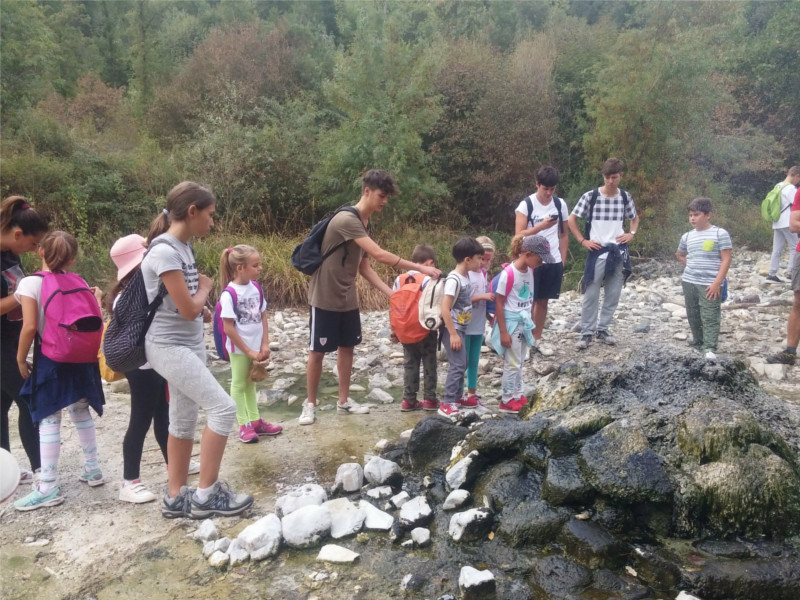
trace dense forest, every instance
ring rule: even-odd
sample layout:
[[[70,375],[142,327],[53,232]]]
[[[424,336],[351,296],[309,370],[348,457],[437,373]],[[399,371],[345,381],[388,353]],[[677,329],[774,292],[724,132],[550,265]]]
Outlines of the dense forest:
[[[208,184],[218,196],[219,230],[293,237],[333,207],[357,199],[360,174],[369,167],[390,169],[403,191],[380,219],[384,222],[471,231],[512,228],[514,207],[533,188],[534,174],[541,164],[554,164],[563,176],[558,192],[572,206],[582,192],[601,183],[599,167],[609,155],[623,159],[628,167],[622,185],[632,193],[643,218],[638,250],[645,254],[675,248],[675,232],[687,230],[685,206],[695,195],[711,196],[717,217],[740,243],[769,243],[768,225],[759,221],[758,205],[769,187],[800,161],[800,39],[800,2],[698,2],[447,0],[430,1],[122,0],[31,1],[3,0],[1,7],[0,96],[2,103],[2,194],[22,193],[82,240],[107,242],[121,233],[144,229],[174,183],[187,178]]]

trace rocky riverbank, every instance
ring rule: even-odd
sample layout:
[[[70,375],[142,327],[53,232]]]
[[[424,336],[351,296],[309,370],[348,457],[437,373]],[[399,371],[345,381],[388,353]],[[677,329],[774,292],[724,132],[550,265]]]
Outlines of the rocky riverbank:
[[[739,454],[768,462],[800,451],[797,435],[800,367],[764,366],[764,357],[782,348],[791,297],[788,287],[764,284],[765,255],[737,250],[729,279],[731,299],[724,307],[719,353],[723,359],[709,364],[690,351],[677,267],[641,261],[623,294],[614,329],[618,346],[593,345],[581,353],[573,348],[581,297],[570,291],[553,303],[544,340],[546,356],[537,353],[527,367],[529,385],[539,384],[542,411],[587,411],[576,405],[561,405],[566,387],[585,384],[586,373],[603,373],[589,403],[606,411],[592,423],[608,430],[580,429],[579,443],[564,446],[570,451],[544,454],[541,491],[565,518],[569,531],[552,530],[560,548],[576,548],[585,554],[585,544],[568,541],[585,533],[570,517],[586,513],[593,525],[602,512],[587,500],[609,495],[600,463],[591,468],[585,485],[572,487],[573,461],[587,469],[599,457],[614,458],[615,428],[625,419],[626,393],[642,399],[644,415],[672,389],[687,389],[687,399],[709,382],[704,373],[737,358],[749,366],[735,377],[754,377],[766,391],[781,399],[775,404],[746,405],[751,421],[732,409],[727,413],[706,412],[695,403],[675,438],[654,439],[655,429],[644,428],[638,440],[663,458],[669,481],[651,485],[655,499],[688,485],[692,492],[677,512],[658,512],[646,522],[659,535],[780,535],[780,512],[770,521],[742,500],[738,514],[714,513],[714,497],[727,491],[696,479],[713,450],[730,454],[732,435],[704,438],[695,425],[717,418],[721,430],[753,435]],[[189,521],[174,523],[161,519],[157,505],[129,506],[116,500],[121,470],[121,441],[127,421],[127,395],[109,392],[106,415],[97,421],[101,463],[109,484],[92,490],[76,481],[80,462],[75,433],[65,421],[62,457],[65,504],[54,509],[16,514],[7,502],[0,513],[1,574],[4,597],[111,598],[174,597],[178,594],[276,598],[398,598],[402,579],[429,560],[440,574],[406,582],[406,594],[419,598],[458,593],[461,562],[467,560],[482,572],[487,565],[469,545],[454,552],[448,541],[442,554],[414,547],[399,551],[386,534],[350,539],[345,545],[361,553],[361,562],[351,567],[332,567],[329,561],[313,565],[318,551],[283,550],[277,558],[218,571],[208,565],[195,542],[185,539],[199,524]],[[374,443],[412,429],[424,415],[398,412],[402,386],[402,348],[389,342],[387,312],[363,315],[364,341],[356,352],[354,398],[376,404],[370,416],[336,417],[334,357],[328,357],[318,424],[301,429],[295,422],[304,393],[307,317],[306,311],[277,311],[271,316],[272,372],[261,391],[262,415],[285,426],[284,434],[253,447],[236,443],[232,434],[222,473],[235,487],[256,495],[255,509],[247,518],[219,520],[221,534],[234,538],[260,517],[275,512],[279,497],[302,483],[331,487],[341,463],[367,463],[365,456],[379,453]],[[628,594],[604,597],[651,597],[635,593],[668,576],[677,585],[673,567],[659,560],[668,549],[649,540],[649,545],[630,546],[655,559],[624,561],[610,551],[610,564],[584,556],[530,557],[530,572],[499,580],[499,597],[520,598],[517,585],[536,590],[534,598],[560,597],[537,583],[571,576],[587,590],[605,576],[611,586],[622,574],[604,575],[603,569],[628,567],[637,572]],[[691,545],[682,555],[713,566],[696,565],[697,590],[712,590],[724,580],[724,565]],[[501,362],[487,348],[482,359],[479,392],[490,409],[496,408]],[[779,551],[792,558],[791,548],[743,540],[715,552],[741,554],[754,562],[748,573],[760,565],[758,557]],[[493,555],[501,566],[518,560],[502,548],[527,546],[525,529],[514,529],[514,515],[506,515],[500,554]],[[165,483],[165,474],[152,440],[148,440],[142,476],[154,491]],[[402,443],[391,456],[403,464],[407,490],[415,495],[423,488],[420,460],[404,463]],[[436,515],[430,529],[446,539],[450,515],[440,510],[431,496]],[[447,454],[458,439],[439,435],[424,444]],[[678,420],[681,407],[670,401],[653,413],[666,420]],[[668,365],[654,381],[628,375],[628,371],[649,370],[662,362]],[[673,468],[690,457],[698,467],[672,480]],[[212,363],[222,382],[227,377],[224,364]],[[25,456],[17,440],[12,440],[15,457]],[[668,452],[673,440],[686,456]],[[477,492],[472,503],[482,507],[484,492]],[[440,383],[445,379],[446,363],[440,363]],[[611,394],[620,405],[603,406]],[[686,362],[691,368],[671,371]],[[749,450],[754,444],[770,451]],[[645,425],[656,427],[654,416]]]

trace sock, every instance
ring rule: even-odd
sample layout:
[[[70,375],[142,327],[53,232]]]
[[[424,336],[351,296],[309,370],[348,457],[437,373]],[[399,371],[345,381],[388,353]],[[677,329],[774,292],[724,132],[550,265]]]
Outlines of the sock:
[[[207,488],[202,488],[198,487],[194,494],[200,504],[201,503],[206,502],[212,491],[216,485],[216,481],[213,485]]]
[[[127,480],[123,479],[122,487],[125,488],[125,487],[129,487],[135,484],[140,483],[141,483],[141,479]]]
[[[786,353],[791,354],[797,354],[797,348],[795,347],[787,346],[786,349]]]

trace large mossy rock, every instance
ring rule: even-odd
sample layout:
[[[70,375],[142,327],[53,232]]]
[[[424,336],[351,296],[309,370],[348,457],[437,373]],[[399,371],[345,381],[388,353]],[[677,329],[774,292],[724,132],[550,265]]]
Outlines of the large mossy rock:
[[[430,466],[442,468],[447,465],[450,459],[452,447],[465,438],[467,434],[466,428],[456,425],[449,419],[436,415],[423,418],[413,430],[406,446],[408,462],[413,470],[422,471]]]

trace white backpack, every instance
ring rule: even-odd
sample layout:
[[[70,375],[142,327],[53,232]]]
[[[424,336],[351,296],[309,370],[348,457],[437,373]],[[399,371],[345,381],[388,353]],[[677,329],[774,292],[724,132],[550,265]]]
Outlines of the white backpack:
[[[419,302],[419,321],[422,327],[431,331],[438,330],[443,323],[441,311],[442,300],[444,295],[445,282],[449,279],[455,280],[457,285],[454,300],[458,297],[461,287],[461,283],[458,277],[447,277],[434,280],[430,280],[424,285]]]

